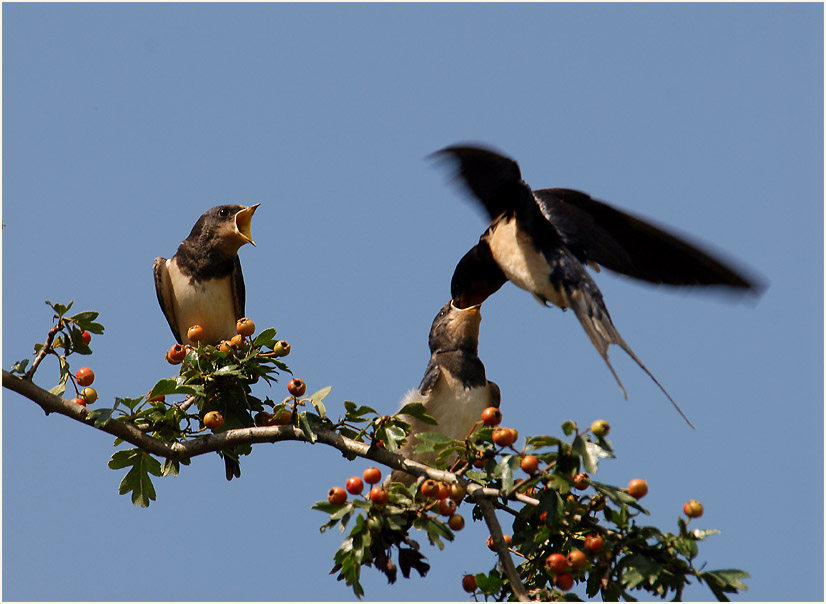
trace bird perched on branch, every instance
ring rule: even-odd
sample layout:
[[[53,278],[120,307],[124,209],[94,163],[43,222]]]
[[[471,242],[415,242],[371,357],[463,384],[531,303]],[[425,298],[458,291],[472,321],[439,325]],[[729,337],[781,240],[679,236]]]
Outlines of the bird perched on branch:
[[[255,245],[251,237],[251,219],[260,203],[249,207],[240,205],[221,205],[206,211],[196,222],[189,235],[180,245],[171,259],[160,257],[155,259],[153,268],[155,287],[158,301],[175,339],[180,344],[198,344],[188,338],[188,329],[196,324],[204,328],[201,344],[216,345],[222,340],[228,340],[236,334],[236,321],[245,315],[245,286],[238,251],[246,242]],[[221,452],[225,460],[228,480],[240,476],[240,467],[233,451]]]
[[[674,285],[722,286],[742,291],[753,291],[761,289],[752,279],[678,237],[578,191],[560,188],[532,190],[522,178],[520,168],[515,161],[489,149],[467,145],[456,145],[437,151],[434,156],[452,158],[458,165],[458,176],[486,210],[491,222],[477,244],[458,263],[451,280],[451,293],[454,303],[461,308],[480,304],[509,280],[532,294],[540,303],[573,310],[592,343],[604,360],[627,399],[627,394],[608,358],[608,345],[617,344],[650,376],[690,426],[689,421],[668,393],[627,344],[614,326],[599,289],[586,269],[586,264],[599,271],[599,265],[628,276],[645,281]]]
[[[413,417],[401,415],[412,427],[406,443],[397,451],[400,455],[418,461],[432,461],[436,454],[417,454],[413,452],[416,442],[416,434],[424,432],[437,432],[452,439],[461,440],[467,436],[485,408],[492,406],[499,407],[500,397],[499,387],[486,378],[485,368],[478,356],[478,340],[481,315],[479,305],[461,309],[449,301],[434,318],[429,334],[430,359],[419,387],[408,392],[402,400],[402,407],[413,402],[422,402],[427,414],[436,419],[438,426],[431,425]],[[414,477],[397,470],[392,473],[390,480],[411,484]]]

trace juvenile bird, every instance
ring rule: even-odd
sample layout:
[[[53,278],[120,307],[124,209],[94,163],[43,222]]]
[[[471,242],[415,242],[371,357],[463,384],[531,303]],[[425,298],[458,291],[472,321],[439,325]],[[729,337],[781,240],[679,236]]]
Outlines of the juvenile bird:
[[[240,205],[223,205],[212,208],[201,215],[188,236],[180,245],[171,259],[160,257],[155,259],[153,267],[155,287],[158,301],[175,339],[180,344],[198,344],[189,340],[187,334],[189,327],[199,325],[204,328],[203,344],[212,345],[231,338],[236,334],[236,321],[245,315],[245,286],[238,251],[246,242],[254,245],[250,229],[252,217],[260,203],[248,207]],[[224,457],[228,480],[240,476],[240,467],[231,450]]]
[[[478,305],[460,309],[449,301],[435,317],[429,333],[429,346],[431,357],[419,386],[404,395],[401,406],[414,402],[422,402],[427,414],[436,419],[438,425],[427,424],[413,417],[402,415],[403,419],[411,424],[411,431],[406,443],[397,451],[400,455],[422,462],[434,461],[436,454],[417,454],[413,452],[417,434],[424,432],[437,432],[453,439],[460,440],[466,437],[484,409],[491,406],[499,407],[500,399],[499,386],[487,379],[484,366],[478,355],[478,342],[481,313]],[[390,480],[411,484],[414,480],[413,476],[397,470],[392,473]]]

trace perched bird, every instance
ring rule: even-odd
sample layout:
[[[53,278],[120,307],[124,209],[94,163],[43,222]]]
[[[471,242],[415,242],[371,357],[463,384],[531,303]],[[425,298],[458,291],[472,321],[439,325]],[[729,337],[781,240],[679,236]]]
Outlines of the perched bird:
[[[187,330],[194,325],[200,325],[205,329],[202,343],[213,345],[236,334],[236,321],[244,316],[245,300],[245,288],[238,250],[246,243],[254,244],[250,232],[251,218],[260,204],[248,207],[237,205],[225,205],[214,207],[203,214],[194,225],[189,235],[180,245],[171,260],[159,257],[154,260],[154,278],[157,298],[174,336],[179,344],[197,344],[187,339]]]
[[[499,386],[486,379],[485,368],[478,356],[478,340],[481,315],[479,305],[461,309],[449,301],[434,318],[429,335],[430,359],[419,387],[410,391],[403,397],[402,407],[413,402],[422,402],[428,415],[436,419],[438,425],[427,424],[413,417],[402,415],[411,426],[410,435],[398,453],[408,458],[423,462],[435,459],[435,454],[415,454],[416,434],[424,432],[437,432],[453,439],[462,440],[467,436],[484,409],[491,406],[499,407],[500,399]],[[392,473],[390,480],[411,484],[414,477],[397,470]]]
[[[194,225],[189,235],[180,245],[171,260],[159,257],[154,260],[154,280],[158,301],[173,334],[179,344],[198,344],[189,340],[187,333],[190,326],[199,325],[204,329],[202,344],[215,345],[236,335],[236,321],[245,315],[245,288],[238,251],[246,242],[254,245],[250,229],[252,217],[260,203],[249,207],[238,205],[221,205],[206,211]],[[236,451],[221,451],[225,461],[227,481],[241,475]],[[232,417],[226,416],[227,428],[232,427]]]
[[[665,389],[629,347],[614,326],[599,289],[586,269],[586,264],[599,271],[599,265],[636,279],[674,285],[719,285],[744,291],[761,289],[759,285],[705,252],[673,235],[578,191],[567,189],[532,190],[522,179],[520,168],[515,161],[491,150],[475,146],[451,146],[434,153],[438,157],[449,157],[458,162],[458,175],[487,211],[491,222],[477,244],[458,263],[451,281],[451,293],[454,303],[461,308],[480,304],[509,280],[519,287],[528,291],[543,305],[555,305],[563,309],[572,308],[592,343],[606,363],[627,400],[626,391],[609,361],[607,352],[610,344],[617,344],[650,376],[690,426],[689,421]]]

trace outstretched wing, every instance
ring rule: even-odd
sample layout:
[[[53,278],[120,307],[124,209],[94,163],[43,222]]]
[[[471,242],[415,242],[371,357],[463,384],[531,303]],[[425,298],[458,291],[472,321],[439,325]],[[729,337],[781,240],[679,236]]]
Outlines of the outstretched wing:
[[[747,290],[763,289],[760,284],[681,238],[649,223],[594,199],[582,192],[568,189],[543,189],[532,192],[542,213],[558,232],[566,246],[580,259],[596,263],[614,271],[645,281],[675,285],[718,285]]]
[[[457,176],[461,178],[473,194],[484,206],[491,220],[503,213],[514,210],[520,203],[530,202],[531,191],[527,184],[522,180],[520,168],[514,160],[482,147],[457,145],[447,147],[434,153],[435,157],[446,156],[458,160]]]

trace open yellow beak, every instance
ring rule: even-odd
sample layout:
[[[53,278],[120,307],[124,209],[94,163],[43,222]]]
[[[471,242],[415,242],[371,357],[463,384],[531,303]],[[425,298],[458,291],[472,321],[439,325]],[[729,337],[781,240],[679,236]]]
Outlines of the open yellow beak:
[[[451,307],[456,310],[463,312],[469,312],[475,315],[480,315],[481,304],[479,304],[465,308],[460,308],[455,305],[453,301],[451,301]]]
[[[251,223],[252,217],[260,203],[240,210],[235,216],[235,222],[237,230],[245,240],[255,246],[255,242],[251,239]]]

